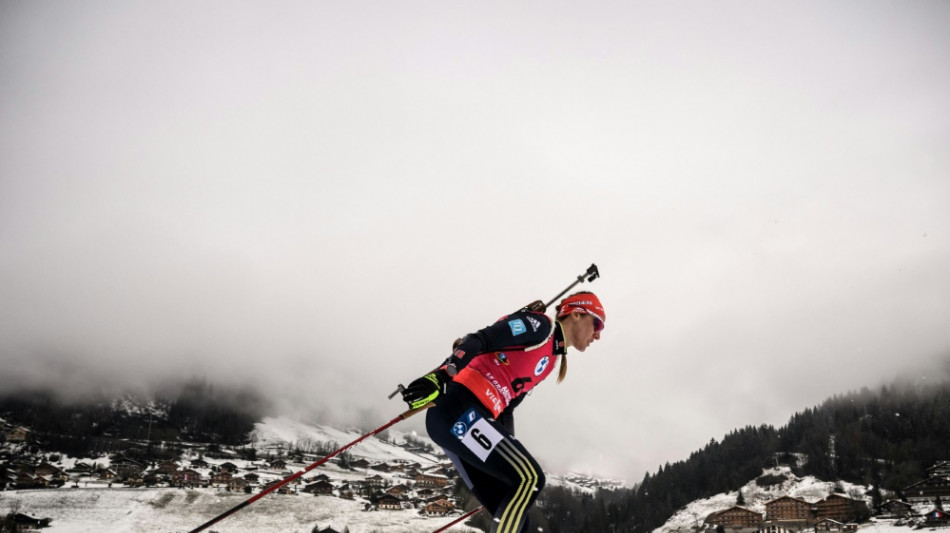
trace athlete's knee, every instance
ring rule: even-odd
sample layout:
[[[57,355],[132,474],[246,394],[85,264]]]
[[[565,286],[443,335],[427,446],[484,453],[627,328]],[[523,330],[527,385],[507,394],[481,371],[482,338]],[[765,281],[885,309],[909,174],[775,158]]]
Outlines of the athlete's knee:
[[[535,491],[540,492],[544,487],[546,482],[546,478],[544,472],[539,469],[537,471],[537,479],[535,483]]]

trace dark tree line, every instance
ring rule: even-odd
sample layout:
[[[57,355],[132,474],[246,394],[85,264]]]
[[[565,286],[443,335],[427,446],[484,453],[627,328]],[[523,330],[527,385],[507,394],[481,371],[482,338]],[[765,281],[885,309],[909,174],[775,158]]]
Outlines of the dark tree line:
[[[771,426],[747,427],[731,432],[720,441],[713,440],[685,460],[660,466],[656,473],[648,473],[637,487],[632,489],[600,492],[592,496],[554,487],[546,488],[540,497],[537,511],[543,515],[545,530],[554,533],[629,533],[650,531],[662,525],[678,510],[694,500],[737,489],[761,475],[764,468],[782,464],[790,466],[796,475],[812,475],[825,480],[842,480],[876,488],[870,495],[874,504],[880,503],[882,497],[878,487],[900,495],[901,489],[924,478],[929,467],[940,461],[950,460],[950,384],[945,382],[929,385],[891,385],[874,392],[867,389],[831,398],[818,406],[794,415],[786,426],[778,429]]]
[[[229,445],[247,444],[249,434],[262,414],[262,399],[251,390],[216,387],[204,380],[196,379],[186,383],[176,392],[159,395],[151,405],[151,410],[141,409],[131,412],[118,406],[109,398],[88,399],[84,401],[64,400],[51,391],[38,390],[0,395],[0,415],[10,423],[31,428],[33,439],[39,442],[45,450],[53,450],[77,457],[94,457],[104,453],[122,452],[132,457],[146,459],[165,459],[175,456],[177,442],[205,442]]]

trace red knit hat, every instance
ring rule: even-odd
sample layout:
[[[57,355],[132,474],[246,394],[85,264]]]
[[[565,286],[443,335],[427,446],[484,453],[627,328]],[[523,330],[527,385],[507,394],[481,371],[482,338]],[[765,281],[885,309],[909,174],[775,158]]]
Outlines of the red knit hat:
[[[595,331],[599,331],[604,328],[605,316],[604,310],[597,296],[590,292],[578,292],[562,300],[558,307],[557,317],[561,318],[573,312],[579,312],[593,316],[595,320]]]

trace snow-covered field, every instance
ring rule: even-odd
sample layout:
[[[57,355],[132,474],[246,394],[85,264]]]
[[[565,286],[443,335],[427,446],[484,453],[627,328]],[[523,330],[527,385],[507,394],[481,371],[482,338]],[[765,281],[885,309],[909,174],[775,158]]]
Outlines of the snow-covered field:
[[[1,491],[0,496],[0,514],[4,515],[14,510],[38,518],[53,518],[48,533],[180,533],[189,531],[252,496],[242,493],[229,492],[221,488],[179,489],[173,488],[128,488],[92,480],[79,482],[79,488],[72,488],[72,481],[59,489]],[[221,533],[237,532],[310,533],[315,526],[343,531],[347,527],[351,533],[415,533],[432,531],[452,521],[460,515],[425,518],[415,509],[395,511],[364,511],[365,500],[347,500],[332,496],[318,496],[301,493],[288,495],[268,495],[206,530]],[[288,418],[268,418],[258,423],[253,435],[255,445],[262,453],[305,443],[335,443],[341,446],[359,438],[359,431],[343,431],[326,426],[305,424]],[[446,458],[411,451],[372,436],[350,450],[351,455],[374,462],[403,461],[435,466]],[[340,482],[362,479],[368,473],[343,469],[329,462],[310,472],[309,477],[323,473]],[[286,472],[259,470],[262,481],[283,478]],[[406,435],[391,431],[387,439],[398,442],[405,441]],[[69,469],[77,460],[73,458],[63,458],[58,466]],[[458,524],[450,530],[456,533],[479,531]],[[232,459],[241,468],[249,467],[250,461]],[[94,461],[101,466],[108,466],[109,458],[103,457]],[[307,465],[293,464],[291,470],[301,470]],[[225,462],[206,458],[212,464]]]

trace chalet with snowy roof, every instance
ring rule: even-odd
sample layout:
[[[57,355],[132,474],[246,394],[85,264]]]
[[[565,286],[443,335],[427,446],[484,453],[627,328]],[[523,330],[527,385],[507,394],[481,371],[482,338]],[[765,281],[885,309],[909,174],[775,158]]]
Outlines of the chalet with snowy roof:
[[[92,472],[92,466],[87,463],[83,462],[76,462],[74,465],[66,470],[67,473],[84,474],[88,474]]]
[[[200,458],[198,459],[192,460],[190,464],[192,468],[209,468],[210,464],[206,462],[206,461]]]
[[[843,532],[846,524],[830,518],[823,518],[816,521],[814,528],[817,533],[836,533]]]
[[[171,476],[179,471],[179,466],[177,462],[171,461],[163,461],[158,464],[155,469],[156,473],[162,475]]]
[[[311,493],[317,496],[324,495],[332,495],[335,487],[328,481],[324,480],[309,484],[304,487],[303,492],[307,493]]]
[[[260,477],[258,474],[254,473],[249,473],[245,475],[244,474],[243,478],[252,484],[257,483],[260,481]]]
[[[111,461],[110,468],[115,472],[117,477],[122,479],[133,476],[137,476],[141,474],[145,468],[145,465],[137,461],[124,457],[120,457]]]
[[[64,471],[57,467],[48,463],[44,462],[35,468],[34,473],[39,476],[44,476],[49,477],[52,479],[67,479],[68,477]]]
[[[101,468],[95,473],[99,480],[110,481],[116,479],[117,475],[115,471],[110,468]]]
[[[454,510],[455,506],[447,500],[443,499],[426,505],[422,508],[421,513],[427,516],[445,516]]]
[[[931,502],[935,500],[939,497],[943,500],[950,498],[950,477],[931,477],[903,489],[907,502],[916,503]]]
[[[233,476],[230,472],[222,471],[217,471],[212,474],[211,479],[211,483],[215,485],[228,485],[233,478]]]
[[[348,463],[351,468],[357,468],[366,469],[370,467],[371,463],[365,459],[361,459],[363,458]]]
[[[369,486],[378,488],[386,486],[386,479],[379,475],[374,475],[374,476],[366,478],[365,482]]]
[[[393,472],[394,470],[393,466],[387,463],[379,463],[371,466],[370,468],[373,470],[382,472],[389,473]]]
[[[923,515],[927,526],[933,527],[950,525],[950,517],[941,509],[935,509]]]
[[[783,496],[765,503],[766,513],[765,521],[774,524],[788,524],[789,526],[798,525],[804,526],[811,522],[812,518],[812,504],[803,500],[789,496]]]
[[[269,482],[261,487],[261,492],[266,492],[276,485],[280,483],[280,480],[274,480]],[[285,484],[280,487],[276,490],[277,494],[282,494],[284,495],[289,494],[293,491],[289,486]]]
[[[376,507],[381,510],[400,510],[402,507],[402,503],[399,499],[389,495],[383,495],[376,500]]]
[[[281,459],[276,459],[268,462],[269,466],[273,469],[282,470],[287,468],[288,464],[287,462]]]
[[[719,526],[736,529],[745,528],[756,528],[762,525],[763,521],[762,513],[758,513],[741,506],[734,506],[727,509],[712,513],[706,518],[705,523],[714,526]]]
[[[243,491],[251,485],[248,481],[242,478],[238,477],[236,478],[232,478],[227,484],[228,490],[233,491]]]
[[[867,518],[869,514],[869,510],[866,503],[860,500],[856,500],[841,494],[832,494],[815,504],[817,513],[816,518],[819,520],[827,518],[845,524],[849,522],[858,521]]]
[[[201,475],[197,472],[191,469],[185,469],[172,474],[172,481],[176,486],[183,487],[187,486],[192,487],[199,485],[202,481]]]
[[[386,490],[385,493],[396,497],[401,498],[407,495],[410,489],[406,485],[400,484],[392,487]]]
[[[313,483],[322,481],[326,481],[328,482],[330,481],[330,477],[325,474],[319,474],[307,480],[308,481]]]
[[[236,465],[230,462],[226,462],[218,466],[218,469],[222,471],[228,472],[234,474],[240,469]]]
[[[927,470],[928,474],[928,477],[950,477],[950,461],[945,461],[936,464]]]
[[[439,488],[447,486],[449,482],[448,477],[439,473],[427,472],[422,472],[415,475],[414,480],[418,486],[423,487]]]
[[[29,437],[29,430],[23,427],[16,426],[6,432],[6,441],[12,443],[23,443],[27,441]]]
[[[897,518],[905,518],[914,514],[913,506],[906,502],[898,500],[889,500],[878,507],[877,510],[883,519],[892,517]]]

